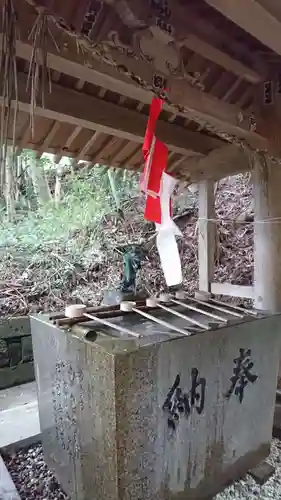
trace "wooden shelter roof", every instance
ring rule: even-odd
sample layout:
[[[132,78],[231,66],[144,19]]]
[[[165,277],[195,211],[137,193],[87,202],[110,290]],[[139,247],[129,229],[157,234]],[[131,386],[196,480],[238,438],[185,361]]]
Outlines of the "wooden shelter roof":
[[[19,149],[32,148],[40,154],[52,151],[58,159],[65,155],[94,163],[98,162],[123,168],[140,169],[143,165],[141,148],[152,95],[167,89],[166,102],[156,133],[169,146],[169,170],[190,182],[206,177],[216,178],[249,168],[249,151],[258,149],[267,150],[274,156],[281,156],[280,128],[281,68],[281,7],[277,0],[169,0],[136,0],[105,0],[79,1],[79,8],[74,0],[52,2],[48,0],[0,0],[4,6],[12,2],[17,14],[17,24],[20,34],[16,39],[17,77],[18,92],[14,88],[12,97],[14,106],[16,92],[19,110],[16,123],[16,144]],[[35,84],[40,88],[35,101],[33,134],[30,125],[30,103],[35,92],[28,85],[28,72],[39,62],[50,69],[47,84],[52,83],[50,91],[45,89],[42,101],[43,72]],[[43,45],[38,44],[38,17],[42,20],[42,5],[47,26]],[[8,134],[10,141],[13,135],[13,123],[10,119]],[[6,35],[2,24],[2,40],[5,46]],[[2,103],[7,101],[2,89]]]

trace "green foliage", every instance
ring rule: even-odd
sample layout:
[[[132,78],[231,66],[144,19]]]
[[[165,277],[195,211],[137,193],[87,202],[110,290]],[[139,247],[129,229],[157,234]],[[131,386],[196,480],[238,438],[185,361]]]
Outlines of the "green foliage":
[[[27,149],[24,149],[21,154],[22,159],[25,164],[29,164],[31,162],[36,162],[37,166],[45,170],[52,168],[52,162],[50,158],[49,157],[45,157],[43,156],[39,158],[36,157],[36,155],[35,151]]]
[[[17,204],[17,219],[12,223],[7,222],[5,215],[5,210],[0,208],[0,246],[30,246],[34,247],[50,242],[66,242],[80,232],[91,234],[91,238],[96,238],[98,225],[103,216],[117,210],[107,170],[104,166],[97,165],[91,168],[86,165],[82,168],[78,168],[73,174],[68,166],[63,171],[61,180],[63,193],[61,201],[57,204],[53,201],[48,203],[43,206],[39,204],[35,209],[31,209],[30,202],[34,196],[34,191],[30,188],[30,184],[26,184],[23,194]],[[123,202],[137,193],[138,179],[136,174],[117,170],[111,170],[114,177],[114,184],[122,207]],[[36,162],[36,167],[42,169],[47,177],[50,189],[54,193],[56,167],[50,159],[36,160],[35,155],[32,151],[24,151],[22,156],[24,168],[31,161]]]

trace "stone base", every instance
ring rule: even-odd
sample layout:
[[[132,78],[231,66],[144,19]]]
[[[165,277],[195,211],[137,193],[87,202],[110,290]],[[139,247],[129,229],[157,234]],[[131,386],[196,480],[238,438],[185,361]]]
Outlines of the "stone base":
[[[254,468],[249,471],[249,473],[258,484],[261,485],[265,484],[273,475],[275,473],[275,469],[272,465],[265,461],[263,461]]]
[[[125,336],[118,338],[108,329],[102,327],[94,341],[76,337],[71,330],[58,329],[45,317],[40,316],[31,319],[37,383],[39,396],[39,413],[45,459],[72,500],[202,500],[217,493],[234,480],[239,479],[268,456],[270,448],[279,357],[280,319],[277,315],[261,319],[252,318],[246,321],[188,336],[182,336],[133,315],[114,319],[126,327],[143,334],[140,338]],[[240,367],[247,366],[251,376],[241,393],[238,377],[233,388],[232,383],[242,351],[246,357]],[[184,320],[169,317],[169,321],[182,327]],[[168,318],[163,312],[162,319]]]

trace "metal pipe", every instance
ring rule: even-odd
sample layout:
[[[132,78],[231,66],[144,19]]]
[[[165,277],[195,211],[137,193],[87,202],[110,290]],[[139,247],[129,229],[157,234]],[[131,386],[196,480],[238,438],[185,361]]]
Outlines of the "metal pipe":
[[[189,322],[194,325],[198,326],[203,329],[206,330],[210,329],[209,325],[206,325],[200,322],[181,313],[166,306],[159,302],[157,303],[159,307],[164,310],[173,314],[176,316],[181,318]]]
[[[173,302],[173,303],[181,306],[190,310],[197,312],[201,314],[217,320],[222,322],[227,323],[228,321],[227,319],[210,312],[205,311],[200,308],[185,303],[179,300],[178,300],[171,298],[171,302]]]
[[[107,319],[102,319],[96,316],[86,313],[84,313],[83,316],[84,316],[99,323],[116,330],[124,334],[131,335],[138,338],[141,336],[140,334],[132,331],[126,328],[120,326],[114,323],[112,323],[106,320]]]
[[[192,297],[188,297],[188,300],[190,300],[197,303],[210,308],[226,313],[226,314],[240,318],[244,318],[245,314],[242,314],[235,311],[230,311],[224,307],[225,308],[216,305],[210,304],[209,301],[203,301],[196,299]]]
[[[146,312],[135,307],[135,302],[125,301],[120,304],[120,309],[125,312],[129,312],[132,311],[158,324],[183,335],[190,336],[191,332],[175,326],[159,318],[157,318],[151,315]]]
[[[209,301],[215,304],[220,305],[226,306],[237,311],[243,312],[245,314],[254,315],[252,316],[257,316],[260,314],[259,312],[252,309],[247,309],[243,307],[239,306],[235,306],[231,304],[226,303],[222,301],[211,298],[210,297]]]

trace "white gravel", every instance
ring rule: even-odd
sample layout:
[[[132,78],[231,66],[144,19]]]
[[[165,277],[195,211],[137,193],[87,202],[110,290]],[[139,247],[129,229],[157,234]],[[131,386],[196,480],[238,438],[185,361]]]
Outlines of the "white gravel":
[[[281,441],[273,438],[271,446],[271,452],[270,457],[266,460],[275,467],[275,473],[263,486],[259,486],[252,477],[248,475],[243,479],[235,483],[216,496],[214,500],[250,500],[254,499],[263,500],[267,500],[272,499],[277,500],[281,500]]]
[[[26,449],[21,450],[11,455],[3,456],[4,461],[17,490],[20,495],[21,500],[70,500],[61,489],[55,478],[48,468],[44,461],[42,446],[39,444]]]
[[[48,469],[44,461],[41,444],[27,450],[23,450],[12,456],[8,456],[4,457],[6,465],[19,492],[22,500],[68,500],[68,497],[63,493],[55,479]],[[216,496],[213,500],[250,500],[254,499],[261,500],[267,500],[272,499],[277,500],[281,500],[281,441],[273,438],[271,449],[271,453],[268,460],[276,469],[275,473],[263,486],[259,486],[252,477],[248,475],[243,479],[232,485]]]

